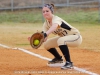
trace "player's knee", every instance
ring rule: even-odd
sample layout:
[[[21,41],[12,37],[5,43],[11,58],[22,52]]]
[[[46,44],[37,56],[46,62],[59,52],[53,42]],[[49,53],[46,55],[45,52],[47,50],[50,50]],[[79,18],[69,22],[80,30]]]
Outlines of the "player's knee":
[[[65,43],[62,39],[58,39],[57,42],[58,46],[63,45],[65,45]]]
[[[47,51],[49,49],[49,45],[45,42],[44,43],[44,47]]]

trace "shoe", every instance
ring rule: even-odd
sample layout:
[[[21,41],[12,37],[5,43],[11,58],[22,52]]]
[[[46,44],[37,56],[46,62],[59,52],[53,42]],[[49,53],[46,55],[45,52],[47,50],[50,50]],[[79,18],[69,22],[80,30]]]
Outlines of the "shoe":
[[[64,66],[61,67],[61,69],[72,69],[73,67],[73,63],[71,62],[66,62]]]
[[[64,63],[63,62],[62,56],[61,59],[55,58],[48,62],[48,64],[60,63]]]

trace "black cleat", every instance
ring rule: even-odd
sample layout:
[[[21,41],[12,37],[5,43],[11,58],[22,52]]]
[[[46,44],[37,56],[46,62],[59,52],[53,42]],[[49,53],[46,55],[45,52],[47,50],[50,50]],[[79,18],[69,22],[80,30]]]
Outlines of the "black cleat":
[[[73,63],[71,62],[66,62],[64,66],[61,67],[61,69],[72,69],[73,67]]]
[[[62,58],[60,59],[55,58],[53,59],[52,60],[47,63],[49,64],[59,63],[63,63],[63,59]]]

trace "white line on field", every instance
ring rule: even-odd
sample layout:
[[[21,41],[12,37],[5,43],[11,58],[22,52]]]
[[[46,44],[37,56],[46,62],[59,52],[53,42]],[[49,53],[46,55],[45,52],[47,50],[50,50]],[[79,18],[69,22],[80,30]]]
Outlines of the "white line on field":
[[[13,49],[22,51],[26,53],[40,58],[45,60],[49,60],[47,61],[51,60],[51,59],[40,55],[29,51],[25,49],[19,48],[12,48],[8,46],[1,44],[0,45],[0,46],[8,49]],[[74,69],[82,73],[85,73],[91,75],[99,75],[99,74],[88,71],[84,69],[80,68],[74,66]]]

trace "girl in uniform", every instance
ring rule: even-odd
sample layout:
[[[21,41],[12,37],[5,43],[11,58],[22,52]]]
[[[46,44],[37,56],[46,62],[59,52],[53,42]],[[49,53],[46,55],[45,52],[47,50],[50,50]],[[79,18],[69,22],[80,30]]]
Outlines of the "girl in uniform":
[[[59,63],[63,62],[62,56],[59,56],[61,55],[57,52],[56,47],[60,47],[59,48],[61,51],[66,61],[65,65],[62,66],[61,69],[68,69],[73,67],[73,64],[70,57],[69,48],[67,47],[72,47],[79,46],[82,42],[82,38],[79,31],[74,27],[72,26],[64,20],[61,18],[53,14],[54,12],[54,5],[52,4],[45,4],[42,9],[42,13],[44,18],[45,18],[45,21],[43,25],[43,32],[45,37],[44,48],[54,56],[54,59],[53,59],[47,63],[49,64],[53,64],[57,63],[61,62]],[[52,32],[53,34],[58,35],[52,38],[47,39],[48,37]]]

